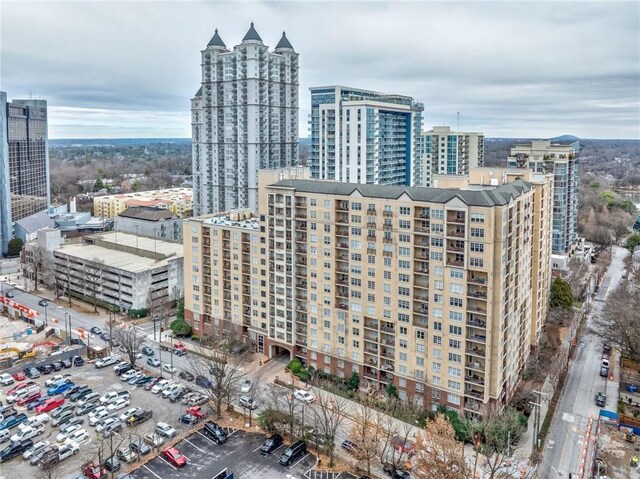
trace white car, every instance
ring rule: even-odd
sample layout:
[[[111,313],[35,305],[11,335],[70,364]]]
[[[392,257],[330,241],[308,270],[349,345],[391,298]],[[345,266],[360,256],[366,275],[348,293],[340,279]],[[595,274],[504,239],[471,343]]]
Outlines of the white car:
[[[65,428],[60,431],[60,432],[56,437],[56,441],[59,442],[63,442],[73,433],[82,429],[81,425],[77,424],[76,425],[72,425]]]
[[[167,387],[168,387],[173,383],[169,380],[160,380],[156,385],[155,384],[151,390],[152,393],[157,394],[158,394]]]
[[[191,399],[197,397],[201,394],[194,392],[191,393],[189,393],[184,396],[181,401],[182,404],[188,404]]]
[[[173,392],[178,390],[179,389],[183,388],[185,387],[177,383],[175,383],[170,386],[162,390],[162,395],[164,398],[168,398]]]
[[[45,385],[46,387],[50,387],[59,383],[67,381],[68,376],[66,377],[62,375],[58,374],[50,378],[45,381]]]
[[[163,422],[158,422],[154,431],[158,434],[165,437],[169,438],[175,436],[177,432],[173,427],[168,424]]]
[[[127,361],[122,361],[113,367],[114,372],[115,371],[121,367],[122,367],[129,364],[129,362]]]
[[[251,389],[252,385],[252,381],[249,379],[248,379],[244,381],[241,387],[241,392],[244,393],[248,393]]]
[[[139,373],[138,371],[134,369],[130,369],[130,370],[124,373],[120,376],[120,379],[123,381],[127,381],[133,377],[135,375]]]
[[[178,372],[177,369],[169,364],[163,364],[162,369],[163,371],[168,373],[171,374],[175,374]]]
[[[88,439],[90,437],[89,436],[88,432],[84,429],[80,429],[71,433],[65,440],[65,444],[74,443],[78,444]]]
[[[79,445],[75,443],[68,443],[59,448],[58,455],[60,461],[61,461],[69,457],[78,453],[79,451]]]
[[[35,427],[21,425],[17,427],[19,431],[10,438],[11,442],[18,442],[23,440],[32,438],[43,433],[44,433],[45,429],[44,425],[42,425]]]
[[[141,409],[137,407],[133,407],[135,408],[130,408],[128,409],[119,416],[119,419],[124,422],[126,422],[131,416]]]
[[[89,417],[89,425],[94,426],[105,419],[111,417],[112,413],[113,412],[109,411],[105,408],[105,409],[94,415]]]
[[[98,401],[100,397],[101,397],[99,393],[95,392],[93,392],[85,396],[81,399],[77,401],[77,405],[79,406],[83,406],[85,404],[90,402],[94,402]]]
[[[303,390],[296,390],[293,394],[294,398],[304,402],[308,404],[312,403],[315,399],[315,397],[310,392]]]
[[[108,427],[112,425],[120,423],[119,419],[118,419],[114,417],[111,417],[99,423],[96,428],[96,432],[100,433]]]
[[[9,374],[8,373],[4,373],[0,375],[0,384],[4,386],[12,385],[15,381],[13,377]]]
[[[23,458],[24,459],[28,459],[30,458],[44,448],[50,445],[49,441],[39,441],[32,446],[28,449],[22,454]]]
[[[115,391],[110,391],[106,393],[99,399],[100,404],[106,405],[112,402],[118,398],[118,393]]]
[[[127,398],[119,398],[109,405],[107,408],[110,411],[116,411],[124,408],[130,405],[130,400]]]

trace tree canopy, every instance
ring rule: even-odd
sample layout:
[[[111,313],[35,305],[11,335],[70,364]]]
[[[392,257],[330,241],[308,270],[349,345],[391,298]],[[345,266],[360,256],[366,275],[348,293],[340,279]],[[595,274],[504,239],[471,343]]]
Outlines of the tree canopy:
[[[573,304],[573,297],[570,284],[566,281],[559,277],[554,279],[551,288],[551,295],[550,306],[553,308],[558,307],[567,310],[571,308]]]

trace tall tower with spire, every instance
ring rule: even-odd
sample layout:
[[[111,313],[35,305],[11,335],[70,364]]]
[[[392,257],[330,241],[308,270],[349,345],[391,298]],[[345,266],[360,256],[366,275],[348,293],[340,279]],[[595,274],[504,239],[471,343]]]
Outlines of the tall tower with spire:
[[[275,169],[295,165],[298,159],[298,55],[284,33],[273,52],[264,43],[252,23],[240,44],[229,50],[217,30],[201,54],[202,76],[201,86],[191,101],[192,123],[194,210],[195,216],[238,208],[251,208],[257,211],[257,173],[259,169]]]

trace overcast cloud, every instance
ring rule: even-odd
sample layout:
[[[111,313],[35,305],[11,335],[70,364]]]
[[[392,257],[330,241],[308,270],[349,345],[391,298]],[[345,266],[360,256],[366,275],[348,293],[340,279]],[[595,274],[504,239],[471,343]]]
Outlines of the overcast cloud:
[[[252,20],[265,44],[273,48],[284,30],[300,57],[300,135],[308,137],[309,87],[338,84],[412,96],[425,104],[424,129],[440,124],[456,125],[456,111],[461,113],[460,128],[503,137],[551,137],[566,133],[588,138],[640,138],[640,2],[618,2],[247,2],[127,1],[37,2],[1,1],[0,75],[2,89],[11,98],[45,98],[49,101],[51,138],[190,137],[190,99],[200,86],[200,53],[217,27],[228,48],[240,42]]]

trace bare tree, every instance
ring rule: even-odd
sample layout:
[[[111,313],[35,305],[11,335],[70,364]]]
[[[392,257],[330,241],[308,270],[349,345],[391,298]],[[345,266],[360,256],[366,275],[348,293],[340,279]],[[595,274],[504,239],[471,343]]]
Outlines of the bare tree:
[[[249,355],[245,353],[235,354],[234,349],[237,343],[230,338],[219,338],[207,337],[202,340],[197,349],[197,354],[190,355],[189,361],[194,373],[207,379],[210,384],[204,391],[213,407],[217,418],[221,415],[223,402],[232,402],[238,395],[242,383],[246,378],[244,368],[249,363]]]
[[[314,405],[313,411],[315,423],[324,451],[329,455],[329,467],[333,467],[334,463],[335,440],[338,430],[345,418],[344,414],[347,407],[347,400],[339,396],[317,391],[317,399]]]
[[[249,391],[242,396],[246,397],[251,405],[257,404],[257,402],[260,397],[260,391],[259,384],[261,383],[264,376],[264,369],[259,369],[253,378]],[[249,413],[248,414],[248,425],[252,427],[252,420],[254,408],[250,407],[244,407],[245,414]]]
[[[427,422],[425,429],[417,435],[416,448],[416,453],[413,460],[415,464],[411,474],[417,479],[465,479],[471,476],[471,471],[465,460],[464,451],[464,443],[457,441],[455,437],[455,432],[451,424],[442,413],[438,413],[434,419]]]
[[[31,274],[34,281],[34,291],[37,291],[41,276],[49,265],[48,263],[47,252],[45,249],[38,246],[30,247],[25,246],[25,254],[26,268]]]
[[[349,437],[356,446],[353,453],[356,458],[365,463],[366,474],[371,476],[371,464],[374,458],[377,457],[381,439],[380,437],[381,431],[379,424],[382,414],[363,404],[358,404],[358,409],[350,430]]]
[[[89,447],[83,450],[83,456],[85,464],[92,463],[101,468],[108,458],[115,457],[119,448],[130,441],[129,432],[123,424],[121,433],[113,433],[106,437],[96,434],[96,439],[88,443]],[[115,471],[108,474],[109,478],[114,479],[119,472]]]
[[[102,289],[103,275],[104,262],[95,257],[89,262],[85,263],[83,271],[84,286],[85,290],[92,299],[94,308],[94,312],[97,312],[97,298]]]
[[[70,262],[68,257],[66,257],[63,262],[61,261],[57,263],[56,270],[56,290],[62,292],[66,291],[69,307],[73,306],[72,305],[72,298],[70,289],[71,277],[71,267]]]
[[[136,355],[147,339],[133,324],[123,324],[122,327],[117,327],[113,333],[113,338],[125,349],[125,353],[128,357],[131,365],[134,366],[136,361]]]
[[[60,469],[60,463],[56,461],[57,462],[51,462],[46,464],[42,464],[38,467],[34,473],[33,477],[36,479],[61,479],[64,475]]]
[[[402,469],[410,458],[413,452],[415,445],[412,440],[415,436],[415,429],[412,425],[405,423],[399,423],[389,415],[382,415],[380,423],[380,447],[378,452],[378,456],[381,462],[388,464],[393,470]]]

